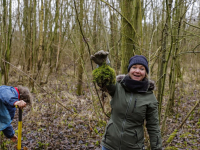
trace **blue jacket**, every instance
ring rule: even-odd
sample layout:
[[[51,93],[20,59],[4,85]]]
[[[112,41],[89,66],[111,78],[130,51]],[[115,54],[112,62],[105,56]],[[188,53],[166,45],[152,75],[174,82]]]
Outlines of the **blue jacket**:
[[[4,135],[8,138],[9,138],[13,137],[15,132],[14,131],[12,126],[11,123],[14,117],[16,109],[14,105],[15,102],[19,100],[18,97],[19,94],[18,93],[14,87],[8,86],[2,85],[4,86],[0,86],[0,131],[3,131]]]

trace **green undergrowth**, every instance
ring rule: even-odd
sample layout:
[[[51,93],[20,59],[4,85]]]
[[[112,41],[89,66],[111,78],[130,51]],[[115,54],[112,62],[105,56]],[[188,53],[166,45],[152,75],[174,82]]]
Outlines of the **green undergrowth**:
[[[2,131],[0,131],[0,150],[7,150],[8,149],[7,146],[10,145],[11,141],[9,140],[4,140],[6,139],[5,136],[4,136]]]

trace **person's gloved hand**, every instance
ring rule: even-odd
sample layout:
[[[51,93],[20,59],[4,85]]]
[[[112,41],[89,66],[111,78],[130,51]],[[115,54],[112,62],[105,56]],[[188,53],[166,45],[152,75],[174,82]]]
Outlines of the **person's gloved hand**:
[[[94,61],[94,62],[100,66],[105,62],[106,62],[107,58],[107,56],[109,53],[110,52],[106,52],[102,50],[101,50],[97,52],[93,55],[91,55],[90,59]]]

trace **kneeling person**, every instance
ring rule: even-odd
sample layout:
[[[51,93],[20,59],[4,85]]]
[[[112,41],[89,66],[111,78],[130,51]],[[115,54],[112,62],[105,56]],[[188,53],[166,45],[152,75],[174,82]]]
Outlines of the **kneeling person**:
[[[16,136],[12,126],[11,123],[14,117],[16,109],[15,106],[17,106],[21,109],[24,109],[22,108],[26,107],[26,103],[30,103],[31,101],[31,94],[28,88],[27,87],[19,86],[15,87],[3,85],[4,86],[0,86],[0,131],[3,131],[4,135],[8,138],[9,138],[14,142],[18,141],[17,140],[17,136]]]

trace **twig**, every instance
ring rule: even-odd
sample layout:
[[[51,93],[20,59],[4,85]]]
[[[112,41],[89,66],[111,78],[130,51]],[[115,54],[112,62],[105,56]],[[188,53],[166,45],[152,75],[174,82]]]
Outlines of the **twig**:
[[[177,56],[178,56],[189,53],[194,53],[192,54],[200,53],[200,51],[186,51],[188,52],[183,52],[178,54]]]
[[[185,21],[182,21],[185,23],[195,28],[200,29],[200,27],[190,24]]]

